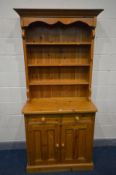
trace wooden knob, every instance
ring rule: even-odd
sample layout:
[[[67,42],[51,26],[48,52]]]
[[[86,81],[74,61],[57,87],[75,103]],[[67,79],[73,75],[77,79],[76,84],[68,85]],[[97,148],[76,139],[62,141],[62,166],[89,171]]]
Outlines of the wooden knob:
[[[64,143],[62,143],[62,147],[64,147]]]
[[[78,122],[79,120],[79,116],[76,116],[75,118]]]
[[[59,148],[59,144],[57,142],[56,147]]]
[[[43,122],[45,122],[45,117],[42,117],[41,120]]]

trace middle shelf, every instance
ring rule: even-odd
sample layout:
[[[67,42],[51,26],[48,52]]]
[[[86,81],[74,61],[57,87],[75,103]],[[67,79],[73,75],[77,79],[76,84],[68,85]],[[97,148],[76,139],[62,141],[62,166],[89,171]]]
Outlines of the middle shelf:
[[[53,45],[51,46],[60,45],[58,46],[62,45],[60,46],[65,45],[91,45],[91,42],[89,41],[85,41],[81,42],[26,42],[26,45],[39,45],[37,46],[46,45]]]
[[[49,68],[43,67],[34,67],[36,68],[31,67],[28,69],[29,77],[29,85],[76,85],[80,84],[85,85],[89,84],[89,67],[78,67],[78,70],[77,67],[47,67]]]
[[[32,85],[30,86],[35,85],[79,85],[77,84],[82,85],[80,84],[85,85],[89,84],[90,83],[86,80],[80,80],[82,79],[78,80],[74,80],[70,79],[70,80],[65,79],[61,80],[51,79],[53,80],[48,79],[50,80],[46,79],[47,80],[43,79],[45,80],[31,80],[29,83],[29,85]]]
[[[90,66],[90,63],[88,61],[78,62],[74,61],[76,62],[72,61],[74,62],[69,61],[69,62],[66,61],[62,62],[64,61],[60,62],[56,61],[57,62],[50,62],[48,61],[44,62],[40,61],[39,63],[37,62],[38,63],[34,62],[36,63],[32,62],[33,63],[28,63],[28,67],[73,67],[71,66],[76,67],[76,66],[79,67],[86,66]]]

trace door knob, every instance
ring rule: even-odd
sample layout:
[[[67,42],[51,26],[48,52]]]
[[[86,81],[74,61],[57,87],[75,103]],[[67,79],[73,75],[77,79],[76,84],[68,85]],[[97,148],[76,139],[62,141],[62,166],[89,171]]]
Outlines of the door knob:
[[[42,117],[41,120],[43,122],[45,122],[45,117]]]
[[[64,147],[64,143],[62,143],[62,147]]]
[[[78,122],[79,120],[79,116],[76,116],[75,118]]]
[[[59,148],[59,144],[57,142],[56,147]]]

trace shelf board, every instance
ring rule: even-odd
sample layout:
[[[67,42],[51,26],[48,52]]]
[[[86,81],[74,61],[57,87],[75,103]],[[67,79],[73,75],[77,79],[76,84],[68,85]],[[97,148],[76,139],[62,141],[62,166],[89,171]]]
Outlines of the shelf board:
[[[71,80],[63,79],[62,80],[58,79],[60,80],[54,79],[49,80],[51,79],[48,80],[48,79],[45,80],[31,80],[29,84],[30,85],[87,85],[90,83],[88,81],[84,80],[72,80],[70,79]]]
[[[79,66],[77,67],[82,66],[90,66],[90,64],[88,63],[79,63],[81,64],[77,63],[39,63],[41,64],[38,63],[36,64],[28,64],[28,67],[61,67],[65,66],[63,67],[68,66],[66,67],[70,66],[68,67],[75,66],[73,67]]]
[[[71,114],[76,112],[81,113],[94,112],[98,111],[97,110],[95,106],[92,102],[92,101],[85,97],[59,97],[55,98],[46,98],[32,99],[26,103],[23,109],[23,113],[28,114],[50,114],[67,113],[71,113]]]
[[[44,43],[40,42],[26,42],[26,45],[91,45],[91,42],[42,42]]]

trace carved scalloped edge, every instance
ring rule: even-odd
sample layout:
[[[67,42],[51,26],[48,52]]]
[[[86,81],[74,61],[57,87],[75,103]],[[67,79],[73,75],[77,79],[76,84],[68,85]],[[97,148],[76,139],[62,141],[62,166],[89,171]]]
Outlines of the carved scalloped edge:
[[[95,23],[94,19],[91,19],[87,20],[83,18],[60,18],[62,19],[58,18],[48,18],[50,19],[46,18],[38,18],[40,19],[34,18],[36,19],[30,19],[25,21],[24,19],[23,25],[24,27],[28,27],[32,25],[34,23],[35,23],[39,22],[37,23],[41,22],[45,23],[49,25],[53,25],[59,23],[66,25],[72,24],[75,23],[82,23],[90,27],[95,27]]]

